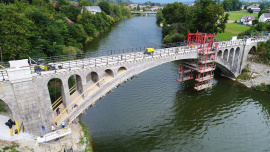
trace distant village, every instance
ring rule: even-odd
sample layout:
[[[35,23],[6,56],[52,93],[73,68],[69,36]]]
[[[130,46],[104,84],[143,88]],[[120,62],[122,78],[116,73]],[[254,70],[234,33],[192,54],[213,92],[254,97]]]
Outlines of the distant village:
[[[154,6],[139,4],[131,4],[127,6],[123,6],[126,8],[133,11],[156,11],[160,9],[162,9],[166,6]]]

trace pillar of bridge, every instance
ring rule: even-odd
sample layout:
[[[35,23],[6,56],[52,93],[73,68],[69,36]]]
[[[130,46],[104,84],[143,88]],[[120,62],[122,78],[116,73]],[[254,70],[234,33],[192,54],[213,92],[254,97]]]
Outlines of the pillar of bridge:
[[[83,93],[84,89],[83,91],[82,79],[81,76],[77,75],[76,76],[76,81],[77,91],[81,94]],[[82,95],[82,96],[83,96],[84,95]]]
[[[61,88],[62,100],[65,107],[68,107],[66,106],[70,105],[71,101],[70,92],[69,93],[68,79],[63,80],[61,83],[63,84],[60,84]],[[69,114],[72,110],[72,106],[70,106],[67,110],[67,111]]]

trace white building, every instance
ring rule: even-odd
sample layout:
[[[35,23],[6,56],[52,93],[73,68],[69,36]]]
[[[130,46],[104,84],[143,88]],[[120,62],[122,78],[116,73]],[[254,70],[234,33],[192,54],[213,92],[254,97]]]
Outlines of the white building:
[[[260,9],[258,4],[254,4],[252,5],[247,7],[247,9],[251,8],[249,9],[253,10],[253,12],[260,12]]]
[[[241,22],[245,25],[252,25],[252,21],[256,20],[254,19],[256,18],[252,15],[243,15],[241,19]]]
[[[85,9],[92,13],[92,14],[96,14],[98,12],[99,13],[103,12],[102,11],[99,6],[83,6],[82,11],[82,13],[84,9]]]
[[[270,22],[270,13],[264,13],[260,16],[259,21],[260,22]]]

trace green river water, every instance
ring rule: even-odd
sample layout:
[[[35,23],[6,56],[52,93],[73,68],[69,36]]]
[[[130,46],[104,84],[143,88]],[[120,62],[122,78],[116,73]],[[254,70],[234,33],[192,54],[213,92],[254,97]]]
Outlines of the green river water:
[[[215,75],[212,88],[198,92],[193,89],[194,85],[194,81],[189,81],[180,83],[176,81],[177,73],[177,62],[171,62],[156,67],[139,74],[139,78],[135,79],[131,82],[123,83],[124,87],[114,88],[115,93],[107,94],[104,99],[96,102],[96,108],[90,108],[86,111],[87,115],[82,115],[81,119],[88,127],[92,141],[94,152],[139,152],[143,151],[178,152],[182,151],[193,152],[218,152],[222,151],[235,152],[253,152],[270,151],[270,94],[259,92],[249,89],[238,83],[229,79]],[[85,47],[87,51],[98,52],[114,49],[125,48],[161,44],[162,40],[161,28],[156,25],[156,20],[155,16],[139,16],[124,20],[116,25],[106,34],[95,39]]]

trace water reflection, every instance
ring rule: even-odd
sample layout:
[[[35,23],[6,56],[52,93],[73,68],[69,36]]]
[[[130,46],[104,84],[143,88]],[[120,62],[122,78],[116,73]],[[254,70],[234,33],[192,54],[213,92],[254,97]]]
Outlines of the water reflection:
[[[81,117],[82,121],[87,124],[92,138],[95,152],[144,151],[203,151],[207,152],[212,151],[231,151],[238,152],[269,151],[270,132],[269,123],[269,103],[270,95],[249,89],[232,80],[215,75],[212,88],[198,92],[193,89],[195,81],[189,81],[180,83],[176,81],[177,62],[172,62],[161,65],[139,74],[139,78],[124,84],[124,86],[114,90],[115,94],[107,94],[104,101],[98,101],[95,108],[91,108],[87,110],[87,114]],[[94,41],[87,50],[90,51],[97,51],[106,50],[106,48],[115,48],[133,46],[139,46],[157,44],[161,44],[161,29],[156,27],[154,18],[136,17],[121,22],[104,38]]]

